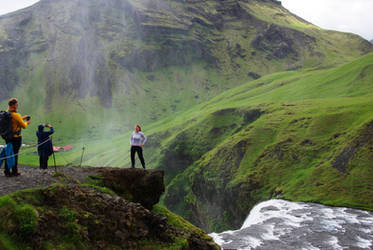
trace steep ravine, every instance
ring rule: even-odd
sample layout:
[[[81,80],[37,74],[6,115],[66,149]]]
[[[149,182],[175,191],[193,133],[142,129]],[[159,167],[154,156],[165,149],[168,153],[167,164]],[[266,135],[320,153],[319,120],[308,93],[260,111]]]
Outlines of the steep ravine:
[[[279,197],[297,201],[316,201],[326,204],[367,209],[373,209],[373,204],[369,170],[372,166],[372,159],[371,155],[373,142],[371,121],[363,125],[358,131],[345,135],[332,134],[329,141],[318,144],[313,140],[305,137],[296,139],[290,138],[268,145],[263,151],[257,155],[246,171],[240,170],[240,165],[245,164],[245,159],[251,151],[255,142],[253,137],[239,135],[240,140],[236,139],[227,140],[226,144],[209,151],[192,163],[170,181],[164,201],[169,208],[207,231],[216,231],[239,227],[250,209],[257,203],[263,200]],[[326,149],[330,150],[328,154],[324,154]],[[309,174],[303,173],[310,170]]]

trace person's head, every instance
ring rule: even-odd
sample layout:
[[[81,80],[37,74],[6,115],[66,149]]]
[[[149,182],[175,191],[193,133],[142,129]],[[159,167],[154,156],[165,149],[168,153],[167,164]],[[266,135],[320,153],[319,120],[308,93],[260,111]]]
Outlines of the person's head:
[[[137,124],[135,127],[135,131],[137,132],[141,131],[141,126]]]
[[[15,98],[11,98],[8,102],[9,109],[14,110],[16,110],[18,107],[18,100]]]
[[[41,132],[43,131],[45,126],[44,125],[46,124],[40,124],[38,127],[38,131]]]

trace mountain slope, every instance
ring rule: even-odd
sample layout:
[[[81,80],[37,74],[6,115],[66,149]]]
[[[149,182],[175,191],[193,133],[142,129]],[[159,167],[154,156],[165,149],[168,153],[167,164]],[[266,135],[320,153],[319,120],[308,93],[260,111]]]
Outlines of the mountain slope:
[[[137,123],[143,124],[149,141],[145,150],[148,167],[166,169],[167,193],[163,201],[167,207],[209,231],[218,231],[239,226],[250,209],[257,201],[279,196],[283,198],[372,209],[372,109],[372,54],[355,59],[372,51],[373,45],[356,35],[322,30],[291,14],[276,1],[269,0],[225,1],[212,0],[200,1],[68,0],[43,0],[31,8],[0,17],[0,83],[2,106],[10,95],[20,98],[20,111],[24,114],[31,114],[33,125],[24,132],[24,141],[29,144],[35,141],[34,131],[39,122],[51,122],[56,128],[54,143],[73,144],[76,149],[66,154],[57,154],[57,163],[78,165],[84,154],[84,165],[128,166],[128,128]],[[34,148],[24,148],[21,161],[38,163]],[[87,146],[86,151],[79,151],[82,144]]]
[[[332,205],[353,207],[373,210],[372,191],[372,144],[373,100],[372,96],[373,64],[373,53],[336,68],[283,72],[269,75],[227,91],[208,101],[184,112],[180,112],[160,121],[145,126],[144,130],[149,139],[144,150],[147,167],[164,169],[167,187],[163,202],[168,208],[208,231],[220,231],[239,227],[253,205],[262,200],[277,197],[299,201],[312,201]],[[83,164],[88,165],[129,167],[129,133],[118,137],[98,141],[87,145]],[[66,164],[65,157],[78,166],[82,152],[78,150],[64,155],[55,155],[59,164]],[[38,162],[31,149],[26,149],[22,160]]]
[[[193,109],[151,126],[153,133],[149,138],[151,145],[145,150],[149,152],[148,160],[154,167],[164,169],[168,185],[164,202],[167,207],[208,231],[219,231],[240,226],[252,206],[259,201],[277,197],[299,201],[313,201],[333,205],[373,209],[372,188],[373,102],[372,94],[373,64],[373,53],[347,64],[333,69],[280,73],[261,78],[225,92],[208,102]]]
[[[77,1],[43,0],[32,7],[0,17],[0,99],[4,101],[10,96],[18,96],[21,101],[22,112],[32,114],[34,123],[47,120],[74,140],[78,137],[93,137],[103,131],[124,132],[120,127],[132,127],[134,123],[148,123],[203,102],[228,89],[247,81],[273,72],[306,67],[323,67],[343,63],[373,50],[373,45],[355,35],[322,30],[291,14],[276,1],[268,0],[232,1],[185,1],[81,0]]]

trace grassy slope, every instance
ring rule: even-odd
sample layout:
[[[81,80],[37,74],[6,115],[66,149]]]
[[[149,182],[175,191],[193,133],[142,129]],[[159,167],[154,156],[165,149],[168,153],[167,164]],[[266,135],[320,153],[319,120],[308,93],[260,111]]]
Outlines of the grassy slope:
[[[255,201],[280,193],[287,198],[306,200],[315,200],[333,204],[345,204],[358,207],[371,208],[370,199],[352,197],[354,192],[369,194],[369,186],[359,186],[354,182],[362,176],[365,181],[370,181],[369,168],[362,167],[364,163],[369,167],[369,147],[363,146],[349,163],[350,173],[345,179],[344,174],[329,166],[358,136],[372,116],[372,96],[366,93],[372,93],[372,54],[352,63],[333,69],[322,68],[348,61],[357,56],[361,43],[354,35],[324,31],[293,17],[289,19],[288,12],[281,7],[275,8],[270,4],[246,7],[258,19],[278,24],[282,27],[295,29],[318,39],[313,53],[322,53],[324,57],[311,57],[304,51],[302,66],[313,66],[314,70],[292,71],[270,75],[225,92],[208,102],[193,106],[212,97],[220,91],[238,84],[235,79],[223,79],[218,76],[232,73],[229,63],[223,65],[220,72],[206,69],[203,63],[184,68],[180,67],[168,67],[149,74],[135,71],[135,84],[130,88],[136,95],[126,95],[126,90],[119,86],[113,93],[114,109],[110,110],[103,108],[97,98],[89,96],[78,101],[64,97],[56,97],[52,104],[53,114],[45,110],[46,88],[46,66],[41,62],[45,55],[32,52],[29,62],[31,73],[19,72],[23,86],[12,93],[23,101],[20,112],[33,115],[33,124],[24,134],[25,142],[29,144],[35,141],[34,133],[39,122],[47,121],[56,126],[55,144],[73,144],[76,149],[68,153],[57,154],[57,164],[79,164],[82,145],[87,145],[83,165],[128,166],[128,139],[130,131],[120,128],[139,121],[147,122],[145,128],[147,135],[151,135],[146,154],[150,166],[168,168],[169,193],[164,202],[175,200],[173,210],[190,216],[191,207],[209,211],[190,188],[199,175],[215,190],[234,189],[253,178],[262,186],[250,195],[255,197],[248,204],[243,203],[240,209],[241,217]],[[270,70],[265,59],[268,51],[255,51],[258,55],[244,62],[236,58],[234,62],[249,68],[256,66],[256,71],[263,74],[284,69],[285,60],[272,60]],[[232,22],[230,26],[238,28],[223,30],[224,35],[231,44],[237,43],[251,45],[253,30],[246,30],[247,39],[243,37],[238,23]],[[20,159],[22,163],[37,164],[37,157],[32,149],[26,149]],[[214,52],[223,61],[230,62],[230,57],[222,52],[227,48],[220,44]],[[205,227],[221,229],[232,221],[229,211],[225,222],[220,221]],[[314,187],[309,185],[315,174],[326,176]],[[249,119],[252,115],[256,118],[252,110],[264,113],[256,120]],[[153,114],[154,118],[167,117],[159,122],[151,123]],[[138,111],[147,117],[144,121],[133,111]],[[199,100],[194,97],[201,92],[205,92]],[[341,199],[341,188],[347,195]],[[335,179],[338,183],[323,184]],[[243,47],[250,52],[254,52],[252,48]],[[200,212],[198,218],[207,218]],[[109,73],[122,74],[110,69]],[[175,89],[174,81],[181,84]],[[112,134],[122,134],[111,139]],[[171,197],[173,192],[181,197]],[[102,120],[111,122],[103,124]],[[208,221],[213,221],[218,215]]]
[[[167,207],[209,231],[218,231],[238,226],[256,202],[274,197],[279,197],[300,201],[313,201],[333,205],[354,207],[373,210],[372,190],[372,146],[371,126],[373,115],[372,89],[373,71],[373,53],[336,68],[318,70],[310,70],[276,73],[227,91],[209,101],[184,112],[180,112],[145,127],[145,132],[149,137],[149,142],[145,150],[148,166],[166,169],[167,192],[163,201]],[[129,160],[128,133],[109,140],[99,140],[88,145],[83,164],[96,165],[128,166]],[[74,159],[77,164],[80,159],[80,151],[76,150],[65,155],[69,160]],[[36,162],[36,156],[29,154],[20,159]],[[57,160],[62,162],[62,154],[57,156]]]
[[[210,101],[193,109],[153,125],[151,132],[158,145],[147,150],[153,152],[151,162],[157,167],[164,168],[168,174],[169,184],[165,202],[169,208],[189,218],[210,230],[223,230],[232,224],[234,208],[226,210],[223,218],[222,210],[216,214],[209,214],[211,206],[224,206],[223,200],[219,205],[219,195],[226,193],[236,196],[233,202],[241,216],[245,216],[250,207],[257,201],[278,195],[292,200],[315,201],[327,204],[373,209],[372,191],[372,148],[371,126],[373,115],[372,89],[373,69],[373,54],[369,54],[351,63],[336,68],[316,71],[288,72],[271,75],[223,93]],[[252,115],[254,109],[264,113],[254,122],[244,121],[247,114]],[[196,209],[199,213],[192,215]],[[337,166],[343,166],[339,171]],[[350,151],[354,152],[348,157]]]
[[[262,103],[269,103],[273,100],[280,101],[292,101],[326,97],[335,95],[337,97],[342,95],[347,96],[358,96],[371,91],[371,86],[368,78],[354,80],[362,69],[353,70],[357,67],[360,67],[360,61],[356,61],[353,68],[348,64],[340,68],[330,70],[312,71],[304,71],[300,73],[294,72],[290,72],[275,74],[247,84],[230,91],[227,91],[207,103],[202,104],[195,109],[189,110],[180,115],[180,112],[175,114],[170,114],[168,118],[162,120],[147,127],[155,131],[159,130],[163,126],[169,127],[182,126],[185,121],[185,117],[203,117],[207,112],[211,113],[215,110],[231,107],[254,105]],[[52,122],[57,128],[55,136],[55,144],[60,145],[71,143],[75,146],[76,150],[57,158],[57,164],[66,164],[70,162],[76,164],[80,162],[81,151],[82,145],[88,145],[88,150],[87,161],[83,163],[87,165],[121,166],[125,165],[121,158],[123,154],[127,155],[128,147],[126,141],[130,131],[120,131],[126,135],[115,137],[105,151],[100,154],[96,152],[102,147],[103,141],[101,136],[102,130],[99,132],[89,128],[99,124],[102,117],[101,115],[86,117],[91,113],[100,113],[97,105],[91,105],[92,112],[79,112],[79,109],[74,111],[70,109],[60,110],[65,113],[61,115],[55,114],[55,118],[51,117],[44,119],[36,117],[29,129],[24,132],[27,144],[33,144],[35,139],[34,132],[38,123],[46,120]],[[30,164],[38,164],[35,156],[30,155],[22,158],[22,162]],[[365,74],[369,77],[369,65],[364,70]],[[28,107],[22,107],[27,110],[24,113],[32,110]],[[79,130],[85,128],[80,137]],[[66,120],[62,125],[58,122],[62,120]],[[128,158],[123,161],[128,163]],[[269,91],[272,89],[276,89],[276,91]],[[85,120],[89,120],[88,124]]]
[[[130,1],[150,18],[151,22],[140,24],[147,27],[159,25],[171,31],[155,37],[148,34],[142,42],[136,38],[137,29],[132,30],[132,17],[108,5],[103,9],[111,15],[103,15],[91,23],[93,29],[100,30],[94,38],[97,44],[85,43],[86,49],[100,45],[102,50],[87,53],[102,55],[105,59],[104,67],[99,69],[116,81],[112,88],[113,108],[104,108],[93,92],[80,100],[76,89],[70,87],[78,84],[70,76],[69,66],[76,65],[89,66],[89,61],[84,53],[77,48],[84,35],[90,35],[83,32],[86,24],[75,16],[80,16],[79,8],[74,8],[75,1],[50,3],[44,3],[50,12],[39,12],[37,8],[18,12],[0,19],[0,41],[7,41],[10,35],[6,33],[6,27],[15,27],[33,11],[38,14],[28,21],[25,27],[19,27],[24,33],[26,44],[24,48],[34,48],[17,71],[19,86],[10,94],[17,97],[21,100],[20,111],[24,114],[31,114],[33,120],[29,130],[24,133],[24,139],[27,144],[35,143],[35,132],[39,122],[50,122],[56,127],[55,142],[60,145],[71,144],[80,149],[83,144],[99,143],[102,137],[110,137],[114,134],[125,134],[136,123],[146,124],[188,109],[210,99],[223,91],[239,85],[248,79],[248,70],[262,75],[290,68],[305,67],[324,67],[349,61],[373,48],[362,44],[362,40],[356,36],[344,33],[324,31],[315,26],[298,19],[281,6],[271,2],[255,1],[248,3],[241,3],[241,7],[253,18],[232,19],[228,14],[224,14],[225,27],[220,30],[215,27],[206,27],[197,23],[185,34],[172,31],[173,17],[185,26],[189,19],[198,18],[209,25],[218,8],[230,8],[228,3],[213,1],[190,3],[168,2],[166,9],[160,9],[155,12],[135,1]],[[112,51],[121,58],[134,49],[141,51],[157,51],[161,48],[168,52],[167,42],[178,44],[183,41],[201,41],[216,59],[218,68],[208,64],[202,57],[185,66],[169,66],[150,72],[125,68],[109,56]],[[265,32],[273,24],[278,24],[277,30],[282,34],[282,40],[265,41],[266,49],[253,48],[253,42],[258,35]],[[293,59],[294,53],[280,59],[273,57],[272,52],[288,42],[297,53],[298,59]],[[134,37],[129,40],[119,32],[112,32],[117,28],[115,23],[124,25]],[[304,46],[305,36],[314,37],[315,43],[309,48]],[[48,42],[49,48],[45,50],[39,50],[34,47]],[[75,163],[80,161],[78,152],[67,158],[73,158]],[[58,33],[58,38],[55,42],[46,40]],[[91,82],[88,87],[93,88],[101,85]],[[40,29],[42,31],[40,36],[31,35]],[[64,29],[81,32],[65,33]],[[32,158],[26,158],[28,163],[35,163]],[[241,48],[241,52],[236,55],[237,45]],[[184,8],[196,9],[185,13]],[[66,19],[64,24],[60,24],[62,17]],[[58,160],[58,164],[67,164],[62,160]],[[7,107],[4,100],[0,107]],[[97,7],[93,4],[89,12]],[[205,34],[202,41],[199,34]],[[189,57],[189,52],[182,57]],[[6,50],[4,46],[0,51]],[[104,165],[113,164],[109,162]]]
[[[347,100],[352,100],[351,97],[356,96],[360,96],[371,92],[372,87],[369,82],[370,72],[370,68],[369,63],[372,56],[370,55],[354,62],[335,69],[318,71],[305,71],[300,73],[294,72],[288,72],[276,74],[258,80],[226,92],[208,102],[196,107],[181,114],[178,113],[147,127],[153,129],[147,133],[155,133],[163,129],[165,130],[171,127],[184,127],[192,126],[199,123],[204,120],[206,115],[210,114],[220,109],[225,109],[231,107],[252,106],[264,103],[281,102],[295,101],[306,104],[306,99],[320,99],[319,102],[326,102],[325,97],[343,97]],[[113,150],[108,149],[105,153],[106,157],[97,161],[88,155],[86,159],[92,159],[86,164],[103,165],[123,166],[122,160],[119,160],[128,149],[127,143],[123,143],[130,134],[116,137],[111,142]],[[67,161],[74,159],[76,163],[81,153],[80,149],[82,145],[87,143],[83,139],[75,144],[80,151],[73,153],[68,153],[66,157]],[[89,143],[88,150],[95,153],[96,148],[100,149],[101,140],[97,139],[96,143]],[[30,156],[25,158],[25,162],[35,161],[34,157]],[[68,134],[67,129],[61,132],[57,131],[55,135]],[[187,122],[187,126],[184,125],[186,121],[199,118],[192,123]],[[60,164],[66,164],[66,162],[58,158]],[[358,78],[359,74],[367,75],[363,78]],[[66,139],[62,142],[68,143],[70,139]],[[115,154],[120,154],[120,157],[116,157]],[[102,158],[99,154],[96,158]],[[317,104],[315,100],[311,102]]]
[[[273,74],[225,92],[207,102],[186,111],[177,113],[145,127],[146,134],[153,134],[156,140],[164,136],[160,142],[164,147],[180,133],[198,125],[211,126],[225,126],[221,121],[213,121],[211,115],[217,111],[230,108],[241,109],[261,109],[269,113],[288,114],[287,109],[302,112],[298,116],[309,114],[316,116],[327,115],[333,110],[338,113],[356,108],[357,104],[366,102],[369,104],[369,95],[373,88],[370,82],[372,53],[351,63],[335,68],[323,70],[305,70],[301,72],[293,71]],[[110,140],[113,148],[118,148],[122,142],[122,153],[128,150],[127,143],[130,131],[128,133]],[[369,105],[359,107],[361,115],[354,117],[353,112],[350,116],[357,119],[352,119],[353,124],[361,125],[368,117],[363,116],[363,110],[369,110]],[[113,158],[112,166],[122,166],[126,164],[115,161],[114,152],[110,150],[104,154],[112,154],[109,158]],[[102,143],[102,139],[96,144],[89,144],[93,151]],[[288,115],[290,119],[297,118],[296,113]],[[229,118],[227,123],[236,123],[233,119]],[[103,164],[105,160],[101,160],[97,165]],[[338,108],[339,105],[346,108]],[[346,127],[352,124],[346,123]],[[166,132],[170,129],[174,132]],[[91,163],[96,162],[92,158]]]

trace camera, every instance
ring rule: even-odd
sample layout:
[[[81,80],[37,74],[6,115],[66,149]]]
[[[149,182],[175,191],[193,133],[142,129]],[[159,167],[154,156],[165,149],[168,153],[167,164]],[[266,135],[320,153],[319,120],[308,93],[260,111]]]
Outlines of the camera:
[[[26,121],[29,121],[31,118],[31,116],[27,116],[26,119]]]

